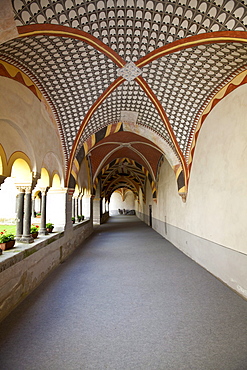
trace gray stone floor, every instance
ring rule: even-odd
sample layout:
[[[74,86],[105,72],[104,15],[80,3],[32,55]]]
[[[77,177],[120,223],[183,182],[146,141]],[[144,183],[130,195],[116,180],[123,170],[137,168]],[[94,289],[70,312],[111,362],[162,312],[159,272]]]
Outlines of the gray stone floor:
[[[0,324],[0,370],[89,370],[133,370],[247,370],[247,302],[179,251],[157,233],[133,216],[119,216],[110,219],[108,223],[97,228],[94,234],[64,263],[51,273],[47,279]]]

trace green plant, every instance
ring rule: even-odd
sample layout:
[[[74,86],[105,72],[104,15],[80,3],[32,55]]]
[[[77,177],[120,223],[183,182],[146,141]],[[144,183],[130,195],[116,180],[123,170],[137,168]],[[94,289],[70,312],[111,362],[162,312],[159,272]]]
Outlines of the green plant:
[[[78,215],[78,220],[81,221],[81,216]]]
[[[71,220],[74,221],[75,221],[75,217],[72,217]]]
[[[30,228],[30,233],[32,234],[33,233],[37,233],[39,228],[39,225],[36,225],[32,224]]]
[[[46,223],[46,228],[52,229],[53,227],[54,229],[54,224],[50,223]]]
[[[4,231],[0,232],[0,243],[6,243],[6,242],[14,240],[14,234],[8,233],[6,233],[6,230],[2,230]]]

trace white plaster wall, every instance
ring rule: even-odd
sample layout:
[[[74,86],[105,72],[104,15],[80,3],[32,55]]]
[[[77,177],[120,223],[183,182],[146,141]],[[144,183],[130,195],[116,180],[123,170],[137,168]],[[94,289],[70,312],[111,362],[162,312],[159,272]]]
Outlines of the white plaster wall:
[[[88,164],[88,161],[84,158],[81,164],[80,165],[80,169],[78,175],[78,184],[81,189],[85,189],[89,190],[90,188],[90,172]]]
[[[135,202],[134,195],[132,191],[128,191],[126,195],[126,197],[124,201],[122,201],[122,198],[120,194],[116,192],[114,192],[111,196],[109,205],[109,209],[110,215],[113,215],[118,213],[118,209],[132,210],[135,209]]]
[[[247,200],[245,196],[245,189],[247,189],[247,177],[245,173],[245,164],[247,157],[247,107],[246,103],[247,95],[247,86],[245,85],[235,90],[215,106],[205,121],[201,130],[196,147],[190,180],[187,201],[183,203],[177,191],[177,186],[174,173],[168,163],[164,162],[162,166],[159,178],[157,204],[153,203],[154,228],[184,252],[245,297],[247,297],[247,274],[246,270],[247,256],[247,230],[246,226]],[[146,204],[151,203],[151,195],[148,191]],[[145,204],[141,209],[147,216],[148,210]]]
[[[0,222],[4,224],[6,219],[8,222],[11,218],[13,223],[15,222],[16,212],[16,200],[17,190],[15,185],[14,184],[14,179],[10,178],[6,178],[4,182],[4,183],[1,184],[0,193],[0,202],[1,206],[0,209]]]
[[[82,203],[82,215],[84,215],[85,219],[89,219],[90,218],[91,208],[91,195],[87,194],[85,194],[84,196],[83,194]]]
[[[245,164],[247,157],[247,107],[246,103],[247,93],[247,86],[244,85],[233,92],[220,102],[209,115],[202,127],[197,144],[190,179],[188,196],[186,203],[182,203],[177,193],[176,181],[170,168],[166,165],[165,173],[162,180],[164,186],[158,186],[166,192],[161,192],[168,223],[186,230],[201,237],[208,239],[214,242],[242,252],[247,253],[247,246],[246,242],[247,232],[245,218],[247,210],[247,199],[244,194],[247,187],[247,177],[244,172]],[[164,219],[164,212],[162,218]]]
[[[45,104],[38,99],[30,90],[21,84],[5,77],[0,77],[0,133],[1,131],[0,141],[5,151],[8,160],[14,151],[22,151],[30,158],[32,165],[32,171],[40,173],[44,158],[47,153],[53,153],[56,158],[60,158],[61,168],[64,168],[64,157],[58,130],[55,123],[53,122]],[[51,172],[55,169],[46,169]]]

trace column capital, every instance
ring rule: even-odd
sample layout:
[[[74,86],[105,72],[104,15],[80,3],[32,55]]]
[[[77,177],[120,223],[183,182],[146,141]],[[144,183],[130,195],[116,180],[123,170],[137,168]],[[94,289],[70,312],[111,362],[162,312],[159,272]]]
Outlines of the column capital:
[[[25,193],[25,189],[21,186],[17,186],[16,184],[16,189],[17,189],[19,193]]]
[[[30,186],[26,186],[22,188],[24,189],[26,194],[31,194],[32,191],[32,187]]]
[[[39,188],[42,194],[42,195],[47,194],[47,192],[49,189],[49,187],[41,187]]]
[[[18,190],[22,189],[23,191],[27,193],[31,193],[32,191],[32,184],[30,183],[18,183],[18,182],[14,184],[15,186]]]

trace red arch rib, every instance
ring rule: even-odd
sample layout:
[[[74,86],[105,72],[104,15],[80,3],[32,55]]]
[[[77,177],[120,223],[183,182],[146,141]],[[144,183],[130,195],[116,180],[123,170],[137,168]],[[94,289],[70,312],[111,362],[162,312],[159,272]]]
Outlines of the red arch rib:
[[[213,32],[192,36],[175,41],[171,43],[165,45],[153,51],[137,61],[136,65],[140,68],[163,56],[174,53],[178,51],[197,46],[206,44],[219,43],[231,43],[235,42],[242,43],[247,43],[247,31],[221,31],[219,32]]]
[[[19,38],[27,37],[31,37],[39,35],[45,35],[62,37],[71,38],[75,39],[80,40],[90,45],[107,56],[116,64],[120,67],[123,67],[126,63],[117,53],[108,46],[104,44],[104,43],[93,36],[81,30],[76,29],[69,27],[60,25],[48,24],[35,24],[33,25],[21,26],[17,27],[19,34]]]

